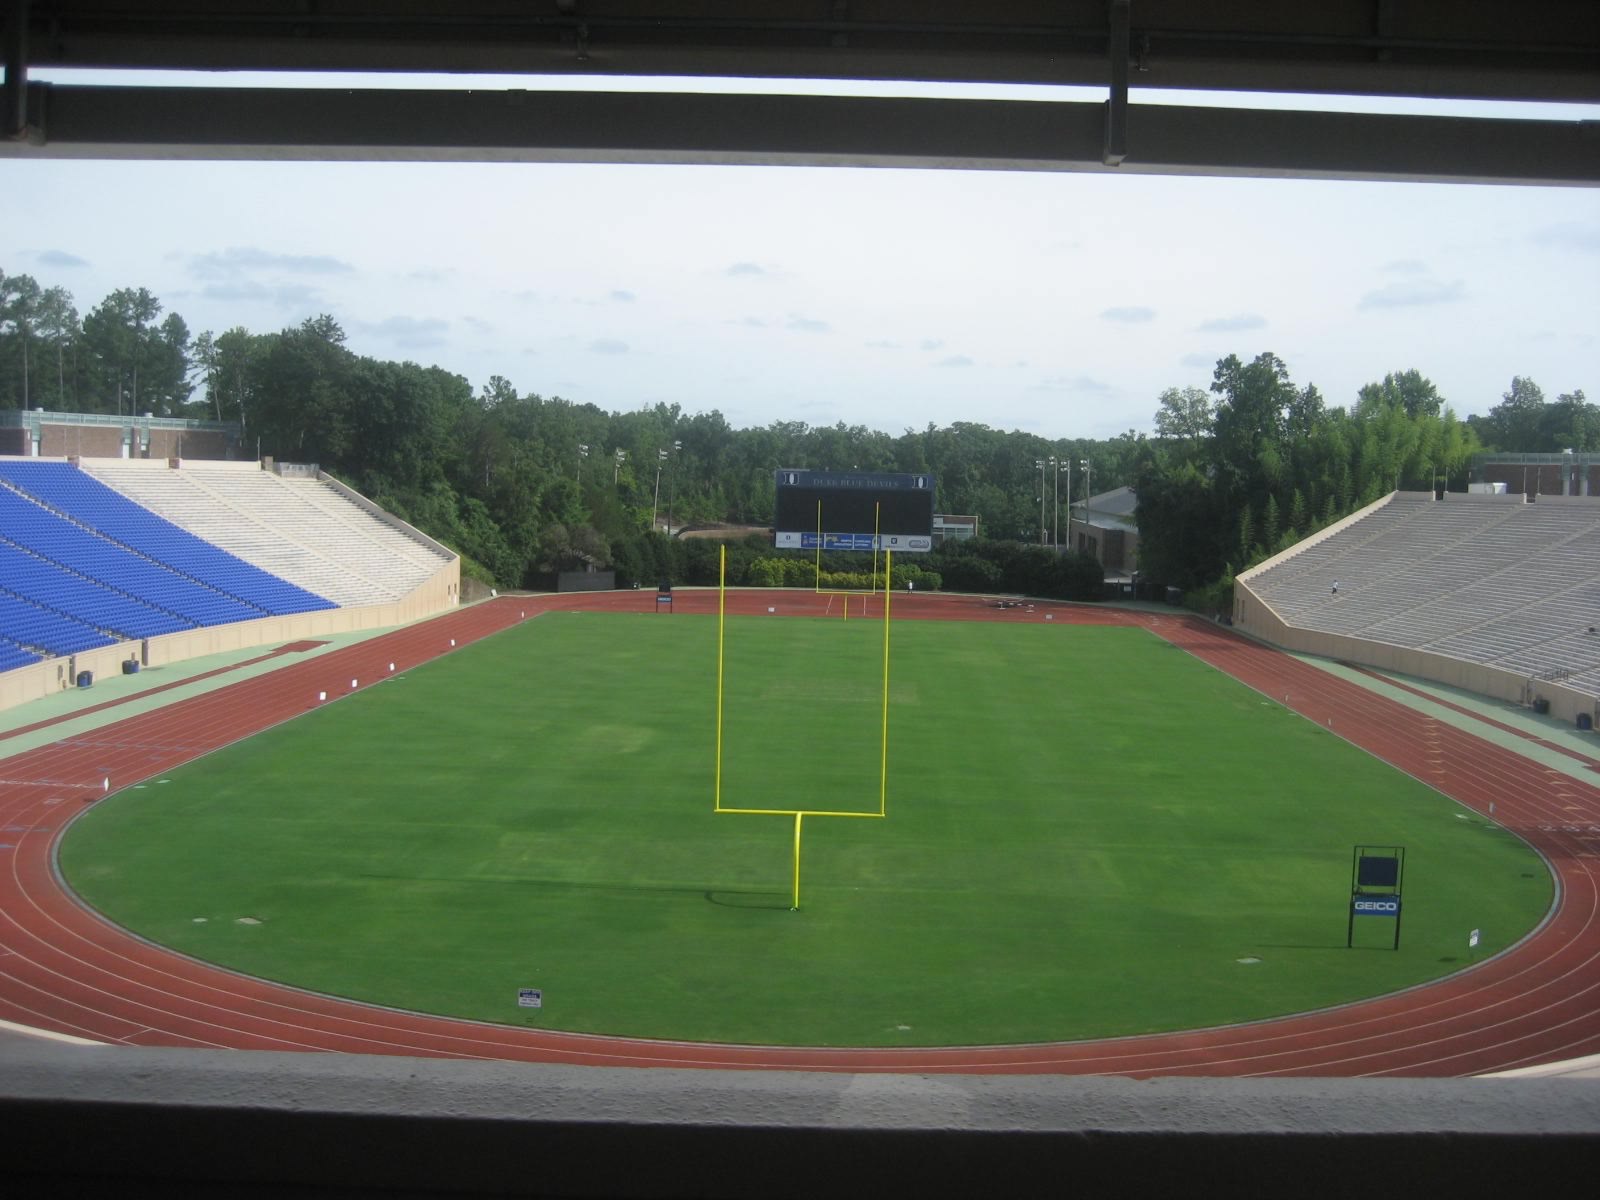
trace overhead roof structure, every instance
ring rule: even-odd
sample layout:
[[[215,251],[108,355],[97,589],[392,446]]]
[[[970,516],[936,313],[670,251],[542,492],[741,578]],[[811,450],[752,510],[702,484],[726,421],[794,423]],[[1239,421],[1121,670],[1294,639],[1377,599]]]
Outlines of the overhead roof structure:
[[[1582,0],[988,0],[5,0],[5,129],[4,156],[361,159],[757,163],[1188,173],[1592,185],[1600,182],[1600,123],[1583,121],[1501,120],[1128,104],[1128,88],[1600,103],[1600,5]],[[1105,88],[1104,103],[558,90],[472,90],[473,77],[491,73],[596,79],[623,76],[1066,85]],[[299,72],[445,72],[461,76],[459,90],[104,87],[28,82],[28,70],[43,67]]]

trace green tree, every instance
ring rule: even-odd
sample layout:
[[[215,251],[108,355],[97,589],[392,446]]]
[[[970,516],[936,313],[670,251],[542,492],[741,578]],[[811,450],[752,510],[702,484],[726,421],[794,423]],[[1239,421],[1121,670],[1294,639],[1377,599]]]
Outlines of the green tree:
[[[23,408],[32,407],[31,385],[32,347],[40,323],[42,294],[38,284],[30,275],[6,276],[0,272],[0,331],[8,331],[16,349],[15,357],[18,368],[16,394]]]
[[[1513,378],[1511,385],[1498,404],[1483,417],[1473,419],[1481,436],[1490,447],[1503,451],[1533,453],[1545,448],[1541,438],[1541,428],[1545,407],[1543,392],[1534,381],[1519,376]]]
[[[1567,449],[1583,452],[1600,451],[1600,407],[1587,401],[1582,389],[1569,393],[1564,393],[1546,407],[1540,422],[1540,443],[1547,452],[1557,452]]]
[[[1181,390],[1174,388],[1165,389],[1158,398],[1158,409],[1153,420],[1157,438],[1176,443],[1188,452],[1197,452],[1213,433],[1215,417],[1215,406],[1209,393],[1197,387],[1188,387]]]
[[[55,387],[50,397],[50,406],[61,411],[69,410],[75,405],[68,387],[66,365],[69,354],[73,353],[81,334],[78,314],[70,294],[62,287],[50,287],[43,292],[38,309],[37,331],[42,345],[50,351],[55,361]]]
[[[1387,374],[1381,383],[1368,383],[1358,390],[1358,407],[1373,405],[1402,409],[1411,417],[1439,415],[1444,404],[1434,384],[1414,368],[1402,372]]]

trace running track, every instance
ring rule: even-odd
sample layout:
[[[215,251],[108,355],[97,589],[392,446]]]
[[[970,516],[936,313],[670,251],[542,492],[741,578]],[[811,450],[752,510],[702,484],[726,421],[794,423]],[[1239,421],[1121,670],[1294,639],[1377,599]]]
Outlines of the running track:
[[[349,1002],[232,974],[138,940],[80,906],[54,873],[54,847],[73,813],[104,795],[105,778],[116,791],[316,707],[319,690],[330,700],[422,662],[552,609],[654,609],[654,592],[493,600],[0,761],[0,1019],[80,1037],[134,1045],[379,1053],[610,1065],[861,1071],[1256,1076],[1457,1076],[1600,1053],[1600,790],[1213,625],[1183,616],[1060,606],[999,610],[971,597],[909,596],[893,600],[896,619],[963,619],[1141,625],[1481,813],[1489,812],[1543,853],[1560,881],[1556,908],[1537,932],[1500,957],[1440,982],[1368,1002],[1266,1022],[1139,1038],[997,1047],[873,1050],[770,1048],[610,1039],[444,1019]],[[731,594],[729,611],[816,614],[840,599],[795,591]],[[678,612],[714,611],[715,592],[678,592]]]

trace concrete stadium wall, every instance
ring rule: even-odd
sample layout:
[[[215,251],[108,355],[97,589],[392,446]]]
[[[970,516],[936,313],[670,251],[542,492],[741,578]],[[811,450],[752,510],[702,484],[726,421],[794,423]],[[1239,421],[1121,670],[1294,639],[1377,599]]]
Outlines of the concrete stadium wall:
[[[1372,1189],[1466,1199],[1534,1194],[1544,1200],[1592,1194],[1600,1125],[1600,1081],[1581,1079],[1246,1079],[854,1074],[633,1069],[316,1054],[0,1043],[0,1121],[8,1134],[0,1181],[13,1197],[74,1195],[284,1197],[372,1196],[734,1197],[828,1196],[842,1200],[985,1195],[1182,1196],[1204,1193],[1208,1181],[1227,1197],[1347,1197]]]
[[[97,680],[120,672],[125,659],[140,658],[142,666],[159,666],[221,652],[268,644],[395,626],[440,613],[459,603],[460,559],[456,557],[399,602],[272,617],[181,632],[142,641],[128,641],[0,673],[0,711],[76,686],[77,673],[92,671]]]

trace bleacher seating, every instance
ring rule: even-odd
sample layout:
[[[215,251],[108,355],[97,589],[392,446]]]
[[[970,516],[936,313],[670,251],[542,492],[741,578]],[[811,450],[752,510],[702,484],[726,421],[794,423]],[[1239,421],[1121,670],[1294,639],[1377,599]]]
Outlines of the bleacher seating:
[[[284,478],[267,471],[240,468],[237,464],[184,463],[179,470],[159,470],[109,459],[84,464],[97,478],[131,499],[243,559],[346,607],[397,601],[428,580],[450,561],[449,556],[369,514],[327,483],[313,478]]]
[[[177,470],[146,462],[88,461],[81,467],[62,461],[0,460],[0,671],[27,665],[44,657],[212,625],[347,606],[379,605],[403,600],[452,561],[452,555],[422,537],[382,519],[326,481],[287,477],[234,463],[193,464]]]
[[[0,486],[0,527],[9,541],[103,585],[183,617],[198,625],[224,624],[266,615],[258,608],[252,608],[231,597],[201,585],[118,544],[89,531],[12,490]]]
[[[25,647],[33,647],[58,655],[66,655],[115,643],[117,639],[106,635],[88,624],[37,606],[0,588],[0,627],[7,639]]]
[[[10,638],[0,635],[0,672],[42,661],[42,656],[26,649]]]
[[[129,639],[151,637],[196,627],[196,623],[130,597],[30,553],[0,535],[0,580],[6,590],[39,606],[53,610]]]
[[[247,615],[203,620],[207,624],[233,619],[311,611],[335,607],[331,601],[271,575],[132,502],[87,473],[68,463],[15,461],[0,462],[0,477],[23,491],[129,549],[240,603]]]
[[[1451,495],[1441,502],[1417,495],[1398,495],[1331,536],[1247,578],[1244,583],[1290,626],[1433,652],[1534,677],[1563,674],[1570,685],[1600,695],[1600,636],[1586,632],[1600,623],[1600,499],[1551,499],[1527,504],[1500,497]]]

